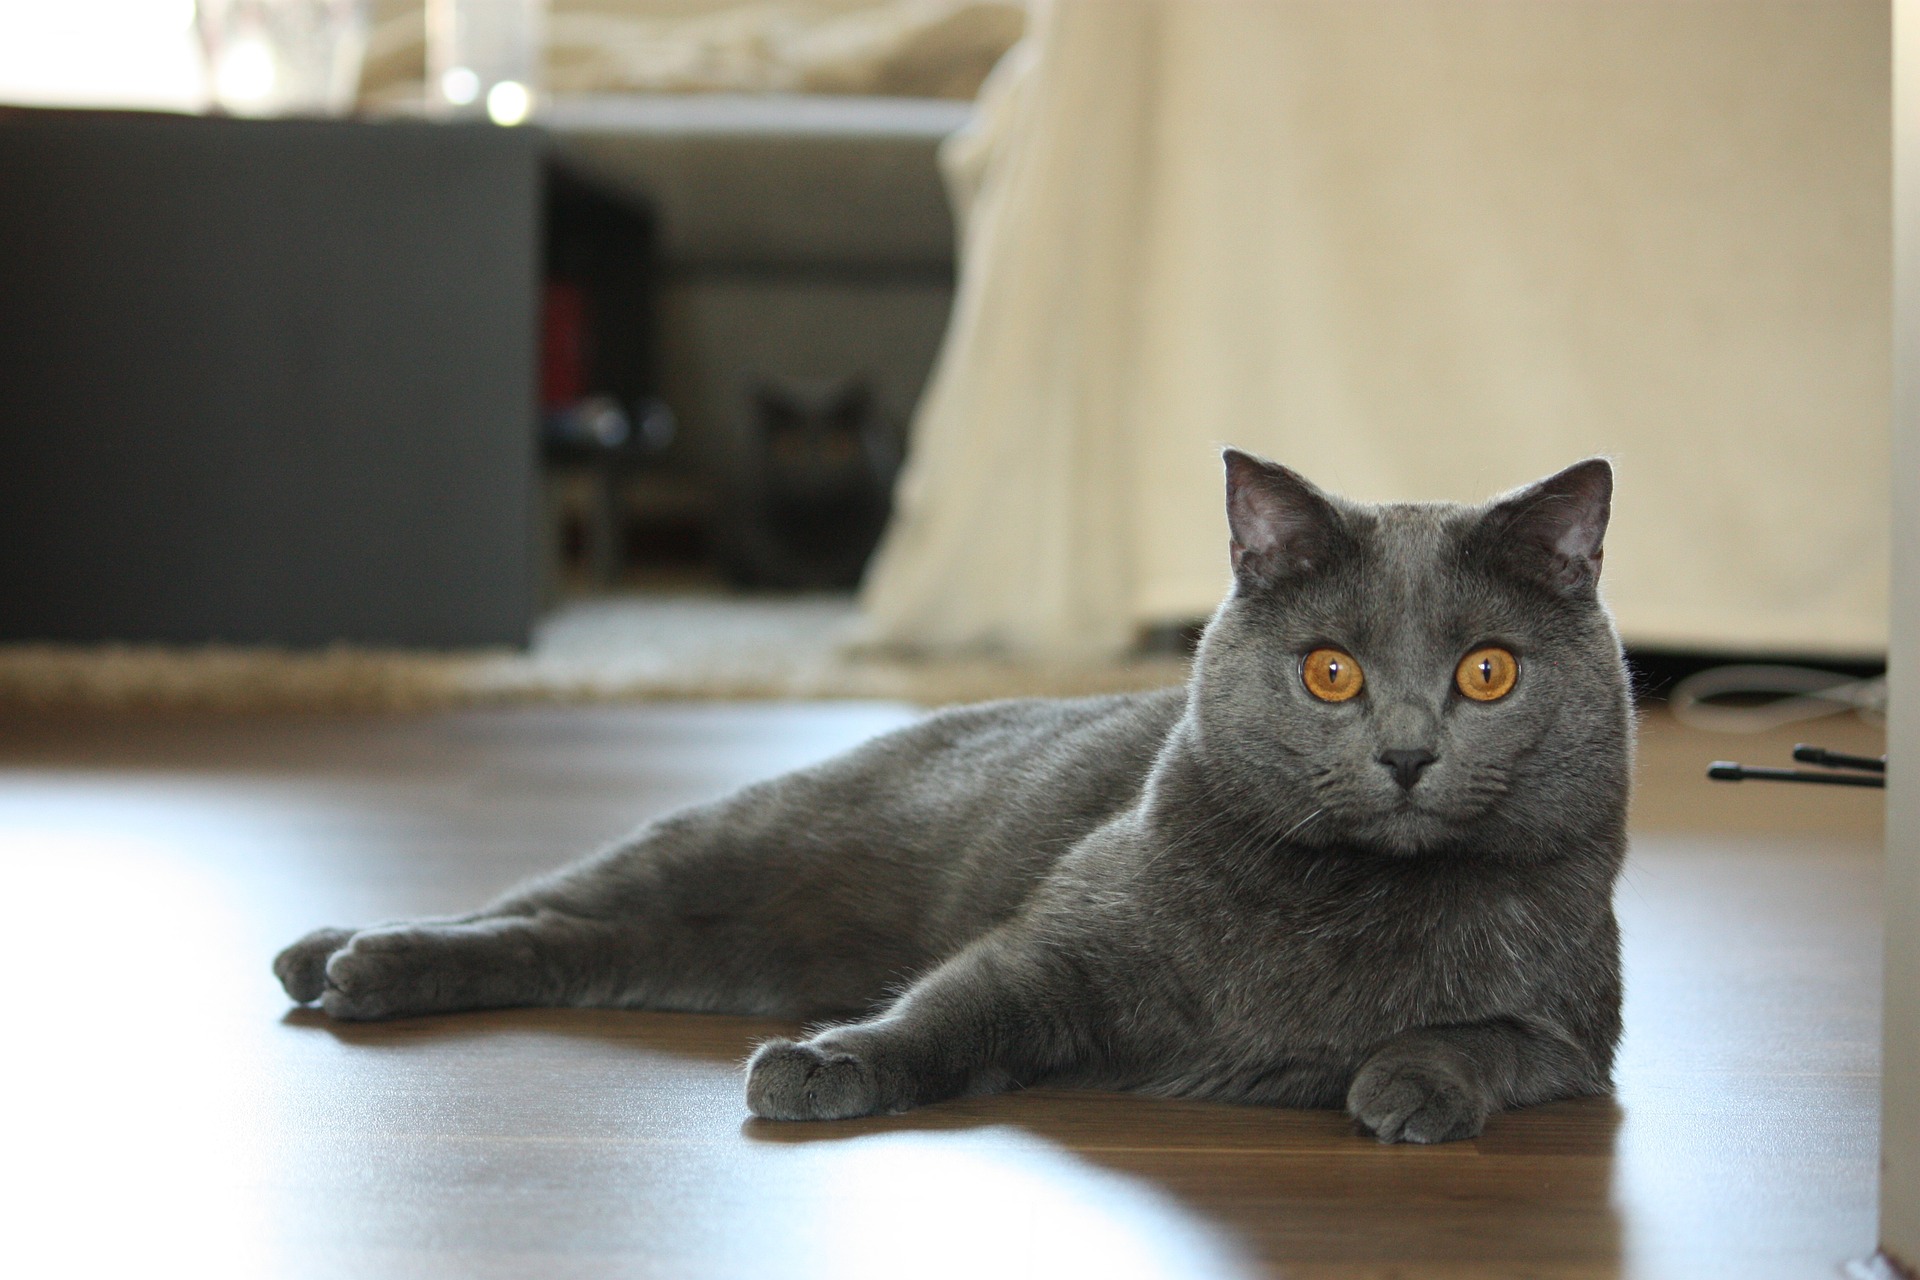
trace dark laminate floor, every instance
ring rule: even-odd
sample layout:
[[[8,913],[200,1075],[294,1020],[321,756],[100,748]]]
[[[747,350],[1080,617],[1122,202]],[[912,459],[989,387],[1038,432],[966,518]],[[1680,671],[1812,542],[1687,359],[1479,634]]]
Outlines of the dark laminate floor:
[[[1791,735],[1729,745],[1649,722],[1634,859],[1619,899],[1629,947],[1630,995],[1618,1101],[1577,1101],[1498,1118],[1480,1141],[1435,1149],[1381,1148],[1333,1116],[1043,1091],[949,1104],[905,1117],[837,1125],[771,1126],[746,1120],[735,1064],[772,1023],[688,1016],[526,1010],[341,1029],[289,1008],[266,972],[271,952],[308,926],[462,908],[657,811],[838,748],[910,714],[881,706],[788,706],[505,711],[420,719],[272,721],[10,716],[0,727],[0,852],[10,908],[0,947],[9,1032],[0,1066],[7,1102],[0,1268],[14,1275],[191,1273],[206,1276],[1237,1276],[1822,1276],[1871,1244],[1877,1083],[1877,793],[1711,788],[1696,776],[1709,757],[1780,761]],[[1832,746],[1879,749],[1868,732],[1840,721],[1807,733]]]

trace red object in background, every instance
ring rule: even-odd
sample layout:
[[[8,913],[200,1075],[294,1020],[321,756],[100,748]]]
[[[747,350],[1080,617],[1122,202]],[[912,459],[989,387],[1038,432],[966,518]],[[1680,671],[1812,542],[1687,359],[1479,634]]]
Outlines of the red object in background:
[[[562,408],[576,403],[587,394],[591,343],[585,289],[572,281],[548,280],[544,289],[542,322],[541,403],[544,409]]]

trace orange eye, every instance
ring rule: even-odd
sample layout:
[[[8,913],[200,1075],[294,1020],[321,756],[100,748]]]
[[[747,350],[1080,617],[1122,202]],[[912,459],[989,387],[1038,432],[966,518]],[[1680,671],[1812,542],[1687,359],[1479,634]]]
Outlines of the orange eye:
[[[1363,687],[1364,679],[1360,666],[1352,656],[1338,649],[1320,648],[1309,653],[1303,662],[1302,677],[1305,686],[1315,697],[1328,702],[1343,702],[1357,695]]]
[[[1500,699],[1512,690],[1518,679],[1518,659],[1509,651],[1501,647],[1490,646],[1478,649],[1465,656],[1456,668],[1456,683],[1461,693],[1473,700],[1487,702]]]

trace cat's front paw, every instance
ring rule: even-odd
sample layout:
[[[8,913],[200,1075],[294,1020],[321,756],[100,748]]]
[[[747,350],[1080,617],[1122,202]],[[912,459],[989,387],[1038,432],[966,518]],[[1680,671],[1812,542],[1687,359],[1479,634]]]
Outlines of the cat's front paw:
[[[870,1115],[882,1109],[876,1074],[871,1064],[853,1053],[809,1043],[774,1040],[761,1045],[749,1061],[746,1088],[748,1106],[753,1115],[775,1120],[828,1120]]]
[[[441,1011],[460,1005],[453,996],[460,974],[451,971],[440,934],[431,928],[400,925],[358,931],[326,960],[321,1006],[331,1018],[353,1021],[372,1020]]]
[[[309,933],[279,953],[273,961],[273,971],[290,998],[301,1004],[311,1003],[321,998],[326,986],[326,966],[332,955],[347,945],[355,931],[335,928],[322,928]]]
[[[1434,1143],[1473,1138],[1481,1132],[1489,1111],[1478,1090],[1445,1066],[1403,1059],[1371,1062],[1359,1072],[1348,1093],[1349,1114],[1382,1142]]]

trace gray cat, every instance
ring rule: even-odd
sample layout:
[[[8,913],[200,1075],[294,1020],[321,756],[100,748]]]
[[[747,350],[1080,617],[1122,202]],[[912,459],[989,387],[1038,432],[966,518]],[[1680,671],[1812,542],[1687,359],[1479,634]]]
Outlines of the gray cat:
[[[1362,506],[1325,494],[1288,469],[1231,450],[1225,455],[1234,588],[1205,631],[1187,688],[1086,700],[1001,702],[946,711],[827,762],[653,822],[628,841],[463,917],[310,934],[274,962],[289,995],[349,1020],[515,1005],[642,1007],[855,1019],[759,1047],[748,1065],[747,1104],[756,1116],[795,1120],[855,1117],[1043,1082],[1297,1107],[1341,1106],[1383,1142],[1470,1138],[1496,1109],[1606,1091],[1620,1026],[1619,942],[1610,900],[1622,859],[1631,749],[1629,704],[1620,645],[1595,590],[1613,481],[1608,463],[1593,459],[1479,508],[1445,504]]]

